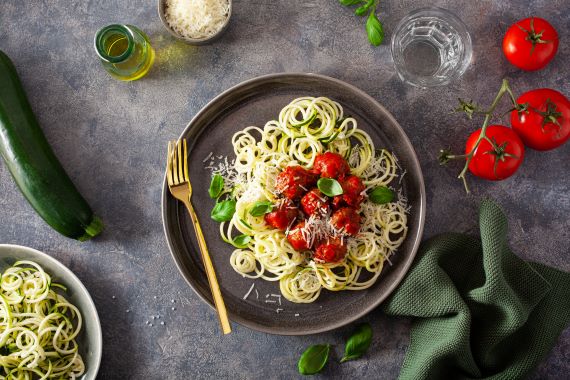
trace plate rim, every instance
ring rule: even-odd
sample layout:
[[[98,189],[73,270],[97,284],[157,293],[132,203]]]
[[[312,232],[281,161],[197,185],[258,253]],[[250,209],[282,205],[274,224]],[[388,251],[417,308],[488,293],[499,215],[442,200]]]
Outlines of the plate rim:
[[[292,336],[300,336],[316,334],[334,330],[347,325],[370,313],[388,298],[406,276],[414,260],[420,245],[424,229],[426,213],[426,193],[423,172],[415,149],[405,131],[391,113],[379,102],[363,90],[342,80],[322,74],[297,72],[289,73],[272,73],[259,76],[240,82],[221,92],[209,101],[192,117],[178,137],[179,140],[192,127],[193,123],[197,120],[212,107],[216,105],[218,100],[239,89],[253,84],[290,77],[311,78],[336,84],[347,88],[376,105],[396,127],[403,136],[403,142],[413,154],[411,159],[418,169],[418,178],[420,190],[419,204],[420,208],[418,230],[416,235],[412,237],[414,240],[409,258],[403,265],[402,274],[388,287],[386,292],[371,303],[364,310],[338,322],[332,322],[320,328],[313,328],[303,331],[275,331],[270,327],[263,326],[245,318],[240,317],[228,309],[228,315],[231,321],[253,330],[275,335]],[[164,173],[161,200],[161,209],[163,229],[169,251],[181,276],[199,298],[217,313],[214,305],[203,295],[198,290],[194,285],[184,274],[181,261],[174,252],[174,248],[167,227],[166,203],[169,195],[166,173]]]
[[[92,380],[96,379],[101,365],[103,346],[103,342],[102,327],[96,306],[88,290],[80,279],[75,274],[75,273],[60,261],[44,252],[30,247],[14,244],[8,244],[0,243],[0,250],[4,248],[11,249],[15,249],[31,252],[48,261],[55,266],[59,268],[69,276],[75,280],[79,286],[79,288],[86,296],[87,302],[94,312],[93,316],[96,322],[98,344],[96,344],[97,349],[96,358],[97,365],[95,367],[92,373],[84,373],[84,380]],[[84,316],[83,319],[85,321]]]

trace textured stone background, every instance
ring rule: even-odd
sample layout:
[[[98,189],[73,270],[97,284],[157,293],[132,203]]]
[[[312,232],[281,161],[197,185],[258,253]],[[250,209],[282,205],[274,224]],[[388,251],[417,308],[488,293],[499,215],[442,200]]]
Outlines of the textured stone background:
[[[475,196],[467,197],[460,182],[454,178],[460,167],[439,168],[435,158],[438,147],[462,148],[467,135],[479,125],[449,113],[458,96],[490,102],[505,76],[518,94],[533,88],[552,87],[570,96],[570,20],[570,0],[504,1],[434,1],[412,0],[382,1],[380,14],[388,39],[398,20],[413,9],[434,4],[450,9],[466,22],[474,40],[473,63],[462,80],[447,88],[420,90],[402,84],[395,75],[387,43],[374,49],[367,42],[363,22],[333,0],[258,1],[234,0],[234,13],[228,30],[219,41],[207,47],[189,47],[171,38],[159,21],[154,0],[44,1],[0,0],[0,47],[13,59],[44,132],[67,171],[108,227],[101,238],[82,244],[59,236],[38,218],[16,188],[5,166],[0,164],[0,242],[27,245],[44,251],[66,263],[89,288],[101,316],[105,344],[100,379],[157,379],[192,378],[295,378],[297,357],[307,345],[322,342],[335,343],[338,356],[351,327],[310,337],[281,337],[258,333],[236,325],[233,335],[220,337],[214,312],[197,298],[179,275],[164,240],[160,216],[160,199],[166,141],[177,137],[191,117],[216,94],[244,80],[272,72],[315,72],[342,79],[367,91],[395,115],[414,144],[425,174],[428,202],[425,237],[447,230],[477,232],[477,207],[481,197],[494,196],[509,213],[511,247],[523,257],[570,271],[568,242],[570,238],[570,144],[545,154],[529,151],[517,176],[499,183],[471,181]],[[155,66],[146,78],[133,83],[116,82],[99,66],[92,42],[96,29],[113,22],[135,24],[148,33],[158,55]],[[376,331],[372,349],[367,359],[339,365],[332,361],[322,375],[349,378],[396,378],[408,343],[409,321],[388,318],[376,310],[366,317]],[[557,57],[544,71],[523,73],[508,64],[500,51],[500,41],[509,23],[531,15],[544,16],[556,26],[562,40]],[[532,378],[563,378],[570,373],[570,332],[568,328]],[[158,313],[166,325],[149,327],[144,322]],[[176,311],[171,310],[171,300],[176,299]]]

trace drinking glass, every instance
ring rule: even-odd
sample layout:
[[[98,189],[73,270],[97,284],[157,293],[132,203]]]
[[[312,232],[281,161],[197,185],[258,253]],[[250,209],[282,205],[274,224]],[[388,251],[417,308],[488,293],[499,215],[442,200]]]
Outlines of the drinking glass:
[[[459,78],[466,70],[470,62],[472,54],[472,44],[470,36],[464,23],[456,16],[447,10],[436,7],[429,7],[416,10],[410,13],[399,22],[393,34],[391,42],[391,50],[396,71],[399,77],[405,82],[422,88],[445,85]]]
[[[131,25],[113,24],[100,29],[95,36],[95,48],[103,66],[112,76],[119,80],[128,81],[136,80],[144,76],[150,69],[154,61],[155,53],[146,34],[139,29]]]

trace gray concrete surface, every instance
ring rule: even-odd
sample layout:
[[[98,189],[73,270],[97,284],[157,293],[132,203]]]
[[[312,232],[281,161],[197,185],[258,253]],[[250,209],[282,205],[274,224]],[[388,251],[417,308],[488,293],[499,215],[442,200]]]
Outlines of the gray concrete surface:
[[[13,59],[45,134],[75,183],[107,225],[103,236],[91,242],[80,243],[61,237],[39,219],[18,191],[4,165],[0,165],[0,241],[30,246],[44,251],[65,262],[80,278],[91,292],[101,316],[105,344],[100,379],[267,378],[296,378],[296,359],[307,345],[323,342],[336,344],[333,357],[339,357],[350,327],[317,336],[281,337],[254,332],[235,324],[234,334],[221,338],[213,311],[203,304],[181,278],[167,250],[160,219],[160,199],[166,140],[176,138],[190,118],[216,94],[246,79],[272,72],[315,72],[339,78],[360,87],[386,106],[397,118],[414,143],[424,171],[428,197],[426,237],[448,230],[477,232],[477,203],[487,195],[497,199],[509,213],[511,247],[521,256],[569,271],[570,207],[570,144],[549,153],[529,151],[517,176],[497,184],[470,179],[474,195],[468,198],[456,176],[460,167],[440,168],[435,159],[438,148],[451,147],[460,151],[468,134],[479,125],[449,112],[458,97],[478,99],[488,105],[506,76],[517,93],[540,87],[551,87],[570,95],[570,43],[570,0],[456,2],[415,0],[382,1],[380,14],[388,40],[398,20],[411,10],[434,3],[456,12],[466,22],[474,41],[474,61],[463,79],[447,88],[420,90],[402,84],[394,73],[387,43],[375,49],[367,43],[363,22],[333,0],[275,1],[234,1],[234,15],[228,30],[218,42],[205,47],[190,47],[174,40],[161,25],[154,1],[39,1],[1,0],[0,5],[0,47]],[[157,52],[156,65],[146,78],[130,84],[113,80],[100,66],[91,43],[97,28],[114,22],[135,24],[148,33]],[[364,318],[373,325],[375,336],[368,358],[339,365],[333,360],[320,377],[396,379],[408,344],[409,321],[387,318],[377,310]],[[562,41],[557,57],[544,71],[524,73],[509,65],[501,54],[500,41],[509,23],[531,15],[546,17],[556,26]],[[532,379],[561,379],[570,373],[570,330],[566,330]],[[165,324],[144,324],[158,314]]]

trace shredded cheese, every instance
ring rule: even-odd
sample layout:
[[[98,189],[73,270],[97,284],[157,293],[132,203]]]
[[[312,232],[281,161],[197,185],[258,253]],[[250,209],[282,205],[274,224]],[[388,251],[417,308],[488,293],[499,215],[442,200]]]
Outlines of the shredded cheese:
[[[185,37],[197,39],[210,37],[217,33],[223,26],[229,16],[230,5],[229,0],[166,0],[165,17],[168,23],[176,32]]]

